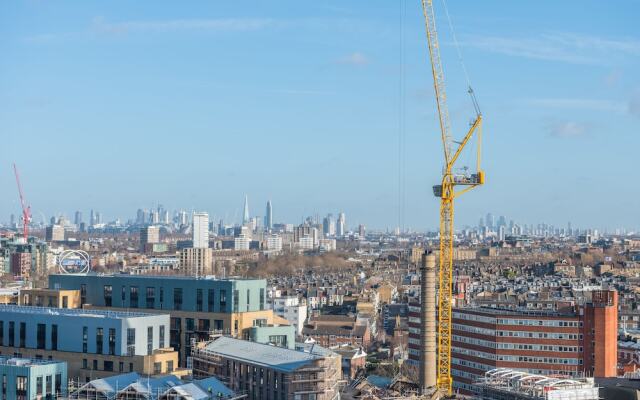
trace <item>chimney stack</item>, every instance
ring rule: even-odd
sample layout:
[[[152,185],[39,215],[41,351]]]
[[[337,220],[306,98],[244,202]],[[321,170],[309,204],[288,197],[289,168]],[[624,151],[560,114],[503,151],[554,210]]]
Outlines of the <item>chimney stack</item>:
[[[421,331],[420,358],[419,381],[421,393],[425,394],[436,385],[436,372],[437,368],[436,361],[436,270],[435,266],[436,260],[434,255],[426,252],[422,256],[421,275]]]

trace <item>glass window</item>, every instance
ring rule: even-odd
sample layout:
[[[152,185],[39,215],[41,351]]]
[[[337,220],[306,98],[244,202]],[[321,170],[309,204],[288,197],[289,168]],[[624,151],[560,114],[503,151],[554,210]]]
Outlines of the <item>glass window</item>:
[[[223,312],[227,310],[225,310],[227,302],[226,295],[226,290],[222,289],[224,290],[220,290],[220,299],[219,303],[221,310],[219,311]]]
[[[105,285],[103,290],[104,292],[104,300],[105,306],[110,307],[112,306],[112,286],[110,285]]]
[[[233,312],[238,312],[239,308],[239,290],[234,290],[233,293]]]
[[[129,300],[131,309],[132,308],[138,308],[138,287],[136,286],[131,286],[130,289],[130,298]]]
[[[24,322],[20,322],[20,332],[19,330],[20,338],[19,336],[20,342],[20,346],[18,347],[26,347],[26,323]]]
[[[15,322],[13,321],[9,321],[9,337],[8,344],[11,348],[12,347],[15,345]]]
[[[86,327],[83,327],[83,334],[82,338],[83,342],[83,353],[87,353],[88,351],[88,327],[84,326]]]
[[[18,399],[26,399],[28,389],[28,385],[27,381],[29,379],[25,376],[17,376],[16,379],[16,395]]]
[[[86,304],[86,299],[87,289],[86,284],[81,284],[80,292],[81,300],[81,305]]]
[[[49,397],[52,394],[53,384],[52,380],[53,376],[51,375],[47,375],[45,379],[46,386],[45,389],[45,395]]]
[[[51,350],[57,350],[58,348],[58,328],[57,324],[53,324],[51,327]]]
[[[45,349],[46,345],[46,325],[44,324],[39,324],[41,323],[37,324],[37,349]]]
[[[131,356],[135,354],[135,328],[128,328],[127,331],[127,356]]]
[[[152,355],[153,347],[153,327],[151,326],[149,326],[147,330],[147,355]]]
[[[116,333],[115,328],[109,328],[108,347],[108,351],[109,355],[115,355],[116,335]]]
[[[196,311],[200,312],[203,311],[203,290],[201,289],[197,289],[196,292]]]
[[[208,311],[210,312],[214,312],[215,298],[215,293],[214,289],[209,289],[208,292]]]
[[[174,306],[174,310],[182,310],[183,296],[182,288],[174,288],[173,294]]]
[[[36,394],[38,395],[42,395],[43,393],[44,382],[42,376],[38,376],[36,379]]]
[[[264,288],[260,288],[259,297],[260,297],[259,299],[260,305],[259,303],[260,310],[264,310],[265,308],[265,290]]]
[[[103,354],[103,350],[104,336],[103,328],[99,327],[96,330],[96,353],[99,354]]]
[[[155,308],[155,287],[147,287],[146,290],[146,308],[151,309]]]
[[[55,379],[55,393],[58,397],[59,396],[62,394],[62,374],[56,374]]]
[[[160,325],[159,328],[159,348],[165,348],[165,327],[164,325]]]

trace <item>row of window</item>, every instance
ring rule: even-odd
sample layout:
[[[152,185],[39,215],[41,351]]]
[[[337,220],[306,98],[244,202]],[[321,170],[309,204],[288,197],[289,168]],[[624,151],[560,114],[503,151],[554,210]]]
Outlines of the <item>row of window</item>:
[[[215,312],[216,296],[216,289],[207,289],[207,300],[205,309],[203,289],[196,289],[196,311],[201,312]],[[156,309],[156,287],[145,287],[145,308],[150,309]],[[140,308],[139,286],[131,286],[128,288],[129,296],[129,308]],[[183,288],[173,288],[173,310],[183,310]],[[109,307],[113,306],[113,285],[104,285],[103,289],[104,301],[105,306]],[[221,289],[218,294],[218,312],[225,312],[227,305],[227,290]],[[233,290],[233,312],[245,311],[245,310],[239,310],[239,303],[240,297],[239,290]],[[164,288],[160,287],[158,291],[159,297],[159,309],[165,308]],[[121,286],[121,305],[123,308],[126,303],[127,293],[127,286]],[[264,288],[260,288],[259,303],[259,309],[264,311],[264,305],[265,297]],[[250,310],[250,302],[251,293],[249,289],[246,290],[246,311]],[[81,285],[81,294],[83,305],[86,301],[86,285]]]
[[[468,325],[459,324],[453,323],[455,324],[452,324],[454,331],[459,331],[480,334],[490,336],[495,336],[496,332],[495,330],[477,327]]]
[[[497,319],[497,324],[508,325],[531,326],[560,327],[581,327],[583,322],[576,321],[558,320],[554,320],[518,319]]]
[[[15,331],[16,325],[15,321],[8,321],[8,339],[6,345],[5,343],[4,336],[5,321],[0,321],[0,345],[5,345],[12,347],[26,347],[26,322],[19,322],[19,336],[17,346],[16,344],[15,335]],[[56,327],[56,347],[57,345],[57,325]]]
[[[505,337],[515,337],[534,338],[549,339],[572,340],[582,340],[582,334],[564,333],[533,332],[525,331],[498,331],[496,336]]]
[[[545,351],[562,352],[582,352],[583,347],[575,346],[566,346],[534,344],[514,343],[499,342],[497,347],[498,349],[521,350]]]
[[[493,354],[484,352],[470,349],[454,346],[451,348],[452,352],[456,353],[460,355],[464,355],[476,357],[484,359],[493,360],[497,359],[495,354]]]
[[[102,371],[114,372],[114,362],[111,360],[103,360],[102,367]],[[162,373],[162,362],[154,362],[154,369],[153,373],[158,374]],[[166,361],[166,373],[171,373],[174,369],[174,365],[173,360],[168,360],[170,361]],[[96,371],[100,370],[99,367],[99,360],[96,359],[92,360],[91,369]],[[125,363],[122,361],[118,361],[118,372],[125,372]],[[82,362],[82,369],[89,369],[89,360],[85,358]],[[134,372],[134,364],[130,362],[128,365],[128,372]]]
[[[455,342],[465,343],[469,344],[476,345],[488,348],[492,348],[495,349],[496,347],[496,342],[479,339],[462,336],[453,334],[452,337],[452,341]]]
[[[35,386],[37,398],[52,399],[62,395],[62,374],[55,374],[55,384],[53,375],[37,376]],[[15,378],[15,400],[27,400],[30,385],[28,376],[18,375]],[[10,378],[6,374],[2,374],[2,398],[7,399],[8,386]],[[31,398],[35,398],[32,394]]]
[[[463,320],[476,321],[486,323],[495,324],[496,322],[496,318],[494,317],[485,316],[462,312],[458,312],[454,311],[452,314],[452,318],[455,318]]]
[[[136,342],[136,328],[128,328],[127,331],[126,341],[127,347],[127,355],[131,356],[135,354]],[[95,354],[104,354],[104,329],[101,327],[97,327],[95,331]],[[108,355],[116,355],[116,332],[115,328],[109,328],[108,333]],[[82,353],[88,353],[89,327],[83,325],[82,344]],[[151,355],[153,350],[153,327],[149,326],[147,329],[147,355]],[[159,348],[165,348],[165,325],[159,325]],[[45,324],[38,324],[38,335],[40,335],[40,326]]]
[[[582,359],[574,358],[565,358],[547,357],[525,356],[502,355],[498,355],[498,360],[503,361],[531,363],[558,364],[569,365],[582,365]]]

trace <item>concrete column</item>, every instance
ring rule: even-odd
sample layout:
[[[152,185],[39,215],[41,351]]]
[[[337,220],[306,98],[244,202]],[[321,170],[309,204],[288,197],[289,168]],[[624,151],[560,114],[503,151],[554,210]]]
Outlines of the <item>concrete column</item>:
[[[436,280],[435,255],[425,253],[422,258],[421,273],[421,326],[420,367],[419,373],[421,394],[427,393],[428,389],[436,385],[437,370],[436,359]]]

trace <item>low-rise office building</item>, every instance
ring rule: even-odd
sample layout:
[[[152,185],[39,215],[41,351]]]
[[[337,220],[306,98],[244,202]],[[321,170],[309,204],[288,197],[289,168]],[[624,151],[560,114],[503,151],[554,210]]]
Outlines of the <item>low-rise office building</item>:
[[[160,276],[118,274],[114,275],[80,274],[67,275],[49,275],[49,285],[50,289],[71,289],[80,291],[81,303],[88,309],[129,310],[138,310],[148,313],[170,314],[169,345],[180,353],[180,365],[185,366],[193,341],[208,340],[213,332],[222,333],[236,337],[243,337],[244,332],[252,327],[288,323],[275,315],[266,305],[266,281],[261,279],[215,279],[208,277]]]
[[[8,400],[12,399],[21,400],[32,400],[62,398],[67,395],[67,364],[62,361],[42,360],[22,358],[15,358],[4,356],[0,356],[0,374],[2,381],[2,390],[0,393],[0,400]]]
[[[178,353],[169,347],[169,316],[129,312],[50,308],[9,305],[0,305],[0,347],[2,354],[39,359],[50,359],[66,361],[68,365],[69,378],[84,381],[125,372],[139,371],[155,375],[174,371],[178,364]]]
[[[270,399],[331,400],[340,398],[339,385],[342,376],[341,369],[341,357],[336,353],[317,345],[303,346],[295,350],[225,337],[220,337],[212,341],[199,343],[193,350],[193,372],[196,377],[214,376],[235,391],[245,391],[251,399]]]

